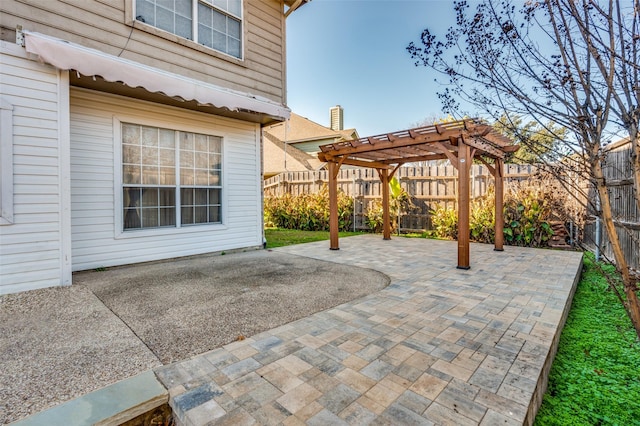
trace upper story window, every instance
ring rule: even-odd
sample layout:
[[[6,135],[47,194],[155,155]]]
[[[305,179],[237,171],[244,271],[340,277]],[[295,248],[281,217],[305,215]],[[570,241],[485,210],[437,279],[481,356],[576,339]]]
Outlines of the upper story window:
[[[242,0],[136,0],[136,7],[135,16],[137,20],[209,47],[237,58],[242,58]]]

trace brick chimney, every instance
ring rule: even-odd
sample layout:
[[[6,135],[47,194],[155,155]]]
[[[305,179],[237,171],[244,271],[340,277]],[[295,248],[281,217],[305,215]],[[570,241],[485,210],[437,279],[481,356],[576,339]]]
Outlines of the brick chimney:
[[[330,128],[335,131],[342,130],[344,126],[343,121],[343,109],[339,104],[334,107],[330,108]]]

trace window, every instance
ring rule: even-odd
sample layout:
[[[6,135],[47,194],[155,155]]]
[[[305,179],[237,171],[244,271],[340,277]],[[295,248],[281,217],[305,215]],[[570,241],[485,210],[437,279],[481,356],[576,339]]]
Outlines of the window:
[[[169,227],[177,227],[204,224],[221,223],[222,157],[222,138],[215,136],[193,133],[127,123],[122,123],[123,229],[128,230]]]
[[[238,58],[242,58],[242,0],[136,0],[135,19],[190,40],[194,40],[203,45]]]

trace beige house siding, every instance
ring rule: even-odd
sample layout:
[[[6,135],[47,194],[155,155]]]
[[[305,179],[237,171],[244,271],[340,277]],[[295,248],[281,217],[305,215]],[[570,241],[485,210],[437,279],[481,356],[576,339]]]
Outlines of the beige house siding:
[[[2,0],[0,8],[0,25],[7,28],[14,28],[21,24],[23,29],[43,33],[164,70],[213,84],[262,96],[277,102],[285,103],[285,53],[283,4],[281,0],[247,0],[243,1],[244,59],[240,60],[136,21],[133,31],[130,25],[132,6],[135,0],[103,1],[69,0]]]

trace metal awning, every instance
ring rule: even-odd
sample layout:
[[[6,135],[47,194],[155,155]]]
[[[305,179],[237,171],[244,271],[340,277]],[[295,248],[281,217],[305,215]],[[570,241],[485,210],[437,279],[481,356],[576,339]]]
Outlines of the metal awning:
[[[26,52],[39,56],[40,60],[62,70],[74,70],[86,76],[99,76],[109,82],[120,82],[132,88],[143,88],[152,93],[159,93],[172,98],[177,98],[187,101],[194,101],[201,105],[227,109],[233,111],[266,115],[278,121],[287,120],[291,112],[286,106],[263,97],[228,89],[145,65],[60,39],[37,33],[24,31]]]

